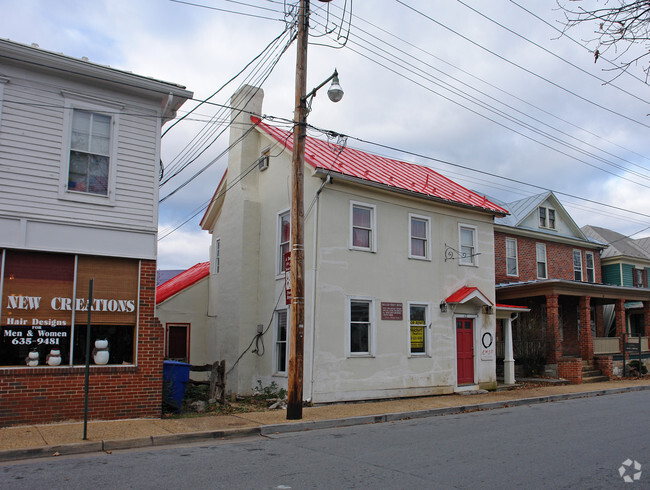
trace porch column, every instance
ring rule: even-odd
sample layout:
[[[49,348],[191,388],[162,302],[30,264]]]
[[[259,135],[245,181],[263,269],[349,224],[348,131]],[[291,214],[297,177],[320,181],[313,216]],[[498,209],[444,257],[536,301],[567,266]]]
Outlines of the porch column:
[[[644,327],[644,332],[643,336],[650,337],[650,301],[642,301],[643,305]]]
[[[593,336],[591,328],[591,320],[590,297],[586,296],[584,297],[580,297],[579,302],[580,334],[580,342],[581,356],[583,360],[593,361],[594,352],[593,343]]]
[[[508,385],[511,384],[515,384],[515,363],[513,353],[512,323],[512,318],[510,316],[505,320],[504,331],[504,384]]]
[[[626,326],[625,323],[625,299],[617,299],[615,302],[615,321],[616,335],[619,339],[619,346],[620,352],[623,352],[623,344],[625,341]]]
[[[546,328],[547,338],[547,364],[557,364],[562,354],[562,348],[559,330],[559,308],[558,295],[546,295],[546,304],[547,324]]]

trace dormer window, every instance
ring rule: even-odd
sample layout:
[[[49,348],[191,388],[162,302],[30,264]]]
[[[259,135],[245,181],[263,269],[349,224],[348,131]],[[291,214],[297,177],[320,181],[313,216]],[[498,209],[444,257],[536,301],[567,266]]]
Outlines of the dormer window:
[[[542,207],[538,207],[539,223],[539,227],[544,228],[555,229],[555,210],[550,208]]]

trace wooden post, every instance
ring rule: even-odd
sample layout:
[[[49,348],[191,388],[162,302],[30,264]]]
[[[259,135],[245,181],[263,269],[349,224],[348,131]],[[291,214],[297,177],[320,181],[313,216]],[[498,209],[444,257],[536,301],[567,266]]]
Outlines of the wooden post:
[[[291,276],[292,294],[290,310],[290,326],[291,336],[288,371],[287,420],[302,419],[303,377],[304,330],[304,203],[303,176],[306,130],[306,80],[309,12],[309,0],[300,0],[297,37],[297,54],[295,88],[295,100],[292,169],[291,242]]]

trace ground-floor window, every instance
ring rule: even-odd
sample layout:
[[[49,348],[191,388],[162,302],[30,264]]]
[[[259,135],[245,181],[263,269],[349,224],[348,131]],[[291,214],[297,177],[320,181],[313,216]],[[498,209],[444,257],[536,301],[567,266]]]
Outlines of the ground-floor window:
[[[190,324],[167,324],[166,329],[165,355],[166,359],[184,362],[189,362],[189,344]]]
[[[274,370],[276,374],[286,374],[288,371],[288,314],[286,309],[282,310],[277,310],[275,313],[275,331]]]
[[[351,355],[357,355],[361,354],[372,355],[372,335],[373,321],[372,300],[358,299],[351,299],[349,305],[349,316],[350,320],[349,327],[349,350]]]
[[[91,351],[95,352],[90,364],[131,364],[135,362],[138,308],[139,274],[139,260],[7,250],[2,250],[0,260],[0,366],[61,366],[85,363],[86,343],[89,309],[90,319]],[[92,302],[89,296],[89,283],[92,278],[93,284]]]
[[[409,304],[409,317],[410,335],[409,342],[411,354],[426,354],[427,338],[427,305],[423,304]]]

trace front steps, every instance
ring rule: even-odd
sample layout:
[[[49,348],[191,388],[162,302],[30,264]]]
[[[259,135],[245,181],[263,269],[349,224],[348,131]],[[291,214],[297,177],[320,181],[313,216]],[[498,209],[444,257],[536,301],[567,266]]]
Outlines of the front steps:
[[[605,381],[609,381],[608,377],[603,375],[601,370],[595,368],[592,362],[583,360],[582,363],[582,383],[592,383]]]

